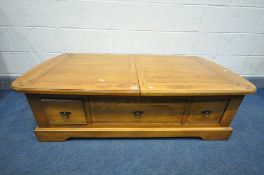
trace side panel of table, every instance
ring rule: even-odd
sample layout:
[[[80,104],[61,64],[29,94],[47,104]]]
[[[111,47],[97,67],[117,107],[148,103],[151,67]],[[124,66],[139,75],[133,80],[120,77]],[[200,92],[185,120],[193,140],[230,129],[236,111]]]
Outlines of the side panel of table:
[[[76,137],[168,137],[200,137],[206,140],[223,140],[228,138],[233,130],[229,126],[244,96],[237,96],[197,97],[109,97],[83,96],[43,95],[27,94],[28,100],[38,125],[35,132],[40,141],[63,141],[69,138]]]

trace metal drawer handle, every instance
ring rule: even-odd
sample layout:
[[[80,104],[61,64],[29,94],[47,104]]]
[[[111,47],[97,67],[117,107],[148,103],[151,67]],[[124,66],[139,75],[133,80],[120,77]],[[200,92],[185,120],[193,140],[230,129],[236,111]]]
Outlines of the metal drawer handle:
[[[141,111],[134,111],[133,113],[136,119],[137,118],[141,118],[143,113],[145,112]]]
[[[203,111],[201,112],[203,116],[203,118],[208,118],[210,116],[211,112],[212,111],[205,110],[207,111]]]
[[[64,119],[69,119],[69,118],[71,114],[71,112],[63,111],[64,112],[60,112],[61,117]]]

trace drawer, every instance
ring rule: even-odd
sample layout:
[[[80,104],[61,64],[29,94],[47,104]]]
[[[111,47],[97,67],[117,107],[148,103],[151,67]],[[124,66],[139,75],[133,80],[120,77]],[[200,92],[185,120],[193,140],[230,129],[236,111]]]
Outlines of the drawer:
[[[206,98],[202,97],[204,98],[198,98],[193,100],[190,107],[188,116],[187,121],[187,123],[192,124],[215,124],[219,123],[228,103],[228,99],[226,98],[216,98],[210,97]]]
[[[185,108],[186,104],[186,99],[170,99],[148,98],[140,98],[136,97],[126,98],[118,97],[120,98],[100,98],[96,98],[90,99],[90,106],[93,123],[181,123]]]
[[[41,99],[43,106],[45,114],[50,124],[53,125],[73,124],[87,124],[85,108],[84,107],[83,100],[81,99]]]

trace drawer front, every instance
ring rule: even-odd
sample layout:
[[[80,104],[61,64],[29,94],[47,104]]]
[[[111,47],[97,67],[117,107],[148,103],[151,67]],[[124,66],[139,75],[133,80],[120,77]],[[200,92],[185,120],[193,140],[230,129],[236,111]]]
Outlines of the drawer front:
[[[189,114],[187,119],[187,123],[192,124],[215,124],[219,123],[224,112],[228,103],[228,99],[226,98],[213,98],[207,97],[209,98],[199,98],[192,101],[189,111]]]
[[[86,115],[84,106],[83,101],[82,99],[41,99],[43,106],[45,114],[50,124],[53,125],[73,124],[87,124]]]
[[[124,98],[95,98],[90,100],[90,104],[91,112],[93,123],[181,123],[182,118],[184,113],[186,103],[184,99],[178,100],[172,100],[146,99]]]

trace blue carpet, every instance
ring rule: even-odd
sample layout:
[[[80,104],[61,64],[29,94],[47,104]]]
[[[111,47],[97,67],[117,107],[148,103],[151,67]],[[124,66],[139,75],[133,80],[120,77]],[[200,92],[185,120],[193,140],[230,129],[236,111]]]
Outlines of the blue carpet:
[[[139,175],[164,175],[179,174],[224,175],[228,174],[239,175],[245,175],[264,174],[264,89],[258,89],[257,94],[246,96],[232,125],[234,129],[233,136],[227,141],[203,141],[199,139],[191,138],[151,139],[72,139],[65,142],[38,142],[35,137],[33,131],[35,127],[35,123],[31,112],[24,95],[13,92],[9,90],[0,90],[0,174],[39,175],[48,175],[52,174],[60,175],[67,174],[71,175],[86,174],[107,174],[124,175],[128,174]]]

